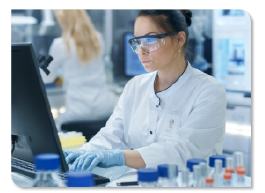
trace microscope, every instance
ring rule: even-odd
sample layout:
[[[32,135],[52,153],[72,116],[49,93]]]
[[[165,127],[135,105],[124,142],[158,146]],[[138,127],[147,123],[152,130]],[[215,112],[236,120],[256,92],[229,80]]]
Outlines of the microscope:
[[[38,58],[39,66],[46,74],[47,75],[49,75],[50,72],[47,68],[50,63],[53,59],[53,57],[49,55],[50,56],[45,57],[44,55],[39,54]]]

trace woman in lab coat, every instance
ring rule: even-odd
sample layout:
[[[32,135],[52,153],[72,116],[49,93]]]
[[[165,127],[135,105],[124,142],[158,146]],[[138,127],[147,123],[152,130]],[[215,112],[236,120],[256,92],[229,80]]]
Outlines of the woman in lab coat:
[[[104,47],[101,34],[96,31],[89,17],[84,10],[55,10],[54,12],[58,22],[62,29],[62,37],[54,39],[54,40],[50,48],[49,54],[55,59],[50,64],[48,68],[50,71],[50,75],[41,74],[45,83],[52,82],[55,80],[58,75],[57,71],[61,66],[63,73],[64,87],[66,91],[66,112],[60,115],[56,120],[56,125],[59,131],[62,123],[67,121],[88,120],[105,120],[110,116],[114,109],[115,103],[113,95],[107,88],[104,64],[103,59],[102,61]]]
[[[120,166],[125,165],[132,168],[155,167],[160,164],[177,164],[180,170],[186,167],[186,161],[191,158],[202,158],[208,160],[209,156],[222,153],[225,130],[226,92],[221,84],[211,76],[191,67],[190,63],[184,58],[189,34],[187,27],[191,25],[192,12],[186,10],[142,10],[135,23],[134,36],[129,42],[133,50],[138,56],[148,74],[137,76],[128,82],[113,113],[104,128],[80,149],[69,151],[64,151],[67,163],[74,162],[69,170],[92,170],[95,166],[102,167]]]

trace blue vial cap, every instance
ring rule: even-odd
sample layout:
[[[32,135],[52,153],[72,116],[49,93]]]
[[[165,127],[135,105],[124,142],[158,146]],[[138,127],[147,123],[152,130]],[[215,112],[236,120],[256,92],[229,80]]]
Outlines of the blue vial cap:
[[[87,171],[82,171],[84,172],[79,171],[81,172],[69,172],[67,175],[67,186],[70,187],[93,187],[95,184],[93,174]]]
[[[211,167],[215,167],[215,160],[217,159],[221,159],[222,161],[222,167],[224,168],[226,164],[225,164],[227,156],[223,155],[212,155],[214,156],[210,156],[209,159],[209,166]]]
[[[60,168],[60,156],[58,154],[48,153],[43,153],[45,154],[40,154],[35,156],[34,158],[35,164],[35,168],[37,171],[41,171],[56,170]]]
[[[189,168],[190,172],[193,172],[193,165],[199,165],[200,162],[205,162],[206,164],[206,160],[202,159],[201,159],[193,158],[195,159],[191,159],[187,160],[187,164],[186,167]]]
[[[157,168],[159,176],[162,177],[168,177],[168,164],[161,164],[160,166],[159,164]],[[176,165],[176,176],[178,176],[178,165]]]
[[[141,168],[139,169],[138,170],[138,181],[149,182],[157,181],[158,179],[158,173],[157,169],[153,168]]]

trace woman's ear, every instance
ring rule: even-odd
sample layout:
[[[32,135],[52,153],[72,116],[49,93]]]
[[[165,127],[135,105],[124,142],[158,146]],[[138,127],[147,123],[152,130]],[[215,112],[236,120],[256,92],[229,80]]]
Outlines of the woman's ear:
[[[177,38],[178,42],[177,40],[177,47],[179,48],[183,48],[181,47],[185,44],[186,40],[186,35],[184,31],[182,31],[178,33]]]

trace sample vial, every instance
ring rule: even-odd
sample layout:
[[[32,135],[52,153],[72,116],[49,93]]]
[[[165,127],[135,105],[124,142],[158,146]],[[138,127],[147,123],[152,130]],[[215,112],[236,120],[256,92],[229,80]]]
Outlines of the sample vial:
[[[231,157],[227,157],[226,160],[226,164],[225,173],[233,173],[234,171],[233,167],[234,168],[233,158]]]
[[[224,169],[225,167],[225,161],[227,157],[228,156],[222,155],[212,155],[214,156],[210,156],[209,159],[209,165],[211,168],[211,169],[208,175],[210,177],[214,177],[215,173],[215,160],[218,159],[222,160],[223,165],[222,166]]]
[[[223,178],[223,186],[226,187],[232,187],[231,178],[232,180],[232,174],[230,173],[224,173]]]
[[[237,170],[237,187],[244,187],[245,185],[245,176],[246,172],[244,168],[242,167],[238,167]]]
[[[184,168],[182,171],[181,186],[182,187],[190,187],[189,182],[189,169],[188,168]]]
[[[33,182],[32,187],[66,187],[65,185],[60,178],[58,174],[60,167],[60,156],[57,154],[48,153],[44,154],[40,154],[34,157],[35,164],[35,168],[37,172],[37,174]]]
[[[214,177],[215,181],[214,186],[217,187],[222,187],[223,185],[223,177],[222,173],[223,175],[222,169],[223,161],[220,159],[216,159],[215,162],[215,170]]]
[[[206,161],[207,160],[194,158],[192,159],[187,160],[187,164],[186,165],[187,167],[190,171],[189,178],[191,178],[190,185],[191,186],[193,186],[193,167],[194,165],[198,165],[202,162],[206,163]]]
[[[79,172],[80,171],[76,171],[74,172],[69,172],[67,175],[67,186],[70,187],[93,187],[95,184],[93,174],[87,171]]]
[[[214,187],[214,178],[212,177],[206,177],[205,180],[205,187]]]
[[[159,177],[157,185],[159,187],[178,187],[177,179],[178,173],[178,167],[177,165],[161,164],[162,165],[158,165],[158,169]]]
[[[200,165],[193,165],[193,187],[201,187],[201,169]]]
[[[140,168],[139,170],[138,168],[137,174],[138,172],[138,177],[139,187],[157,187],[158,173],[157,169],[151,168]]]
[[[201,187],[205,187],[205,179],[207,176],[207,164],[204,162],[202,162],[198,165],[200,165],[201,173]]]

